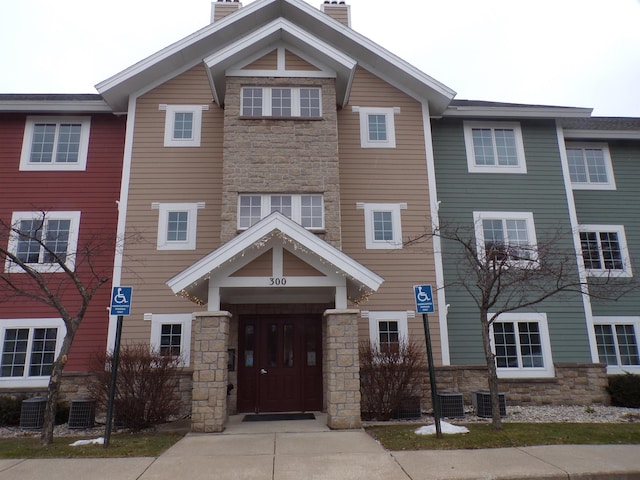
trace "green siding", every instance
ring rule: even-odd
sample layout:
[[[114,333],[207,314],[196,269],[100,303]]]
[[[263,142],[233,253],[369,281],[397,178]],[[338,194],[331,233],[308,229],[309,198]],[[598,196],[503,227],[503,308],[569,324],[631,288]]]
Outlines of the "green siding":
[[[433,123],[433,138],[440,221],[443,226],[460,226],[473,232],[473,211],[500,211],[533,212],[537,239],[539,244],[562,233],[560,248],[573,251],[569,213],[562,173],[555,122],[551,121],[521,121],[527,168],[527,174],[468,173],[462,121],[445,119]],[[444,242],[443,247],[444,272],[448,309],[448,328],[451,365],[484,363],[480,332],[479,312],[468,293],[461,288],[453,285],[458,277],[453,246]],[[569,294],[545,302],[525,311],[546,313],[554,362],[587,362],[591,361],[583,304],[579,294]]]

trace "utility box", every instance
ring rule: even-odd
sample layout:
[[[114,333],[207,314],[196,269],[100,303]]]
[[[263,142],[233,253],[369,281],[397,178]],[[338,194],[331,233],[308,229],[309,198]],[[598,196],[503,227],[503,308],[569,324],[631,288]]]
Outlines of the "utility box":
[[[72,400],[69,413],[68,425],[68,429],[82,429],[93,428],[95,424],[95,402],[91,399],[82,398],[84,399],[76,399]]]
[[[475,392],[472,392],[472,402],[475,409],[477,416],[487,418],[492,417],[492,413],[490,393],[489,391],[479,391]],[[499,393],[499,398],[500,416],[502,417],[506,416],[506,406],[504,393]]]
[[[37,430],[42,428],[44,423],[44,417],[46,406],[46,398],[42,397],[34,397],[23,400],[21,407],[20,424],[20,429]]]
[[[464,409],[463,396],[461,393],[444,391],[437,394],[440,410],[440,417],[457,418],[464,417]]]

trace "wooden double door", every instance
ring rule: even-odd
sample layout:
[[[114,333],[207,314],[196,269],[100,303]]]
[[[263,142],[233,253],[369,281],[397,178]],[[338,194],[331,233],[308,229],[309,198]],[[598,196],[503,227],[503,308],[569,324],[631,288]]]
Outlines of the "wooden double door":
[[[238,412],[281,412],[322,410],[322,395],[322,335],[320,315],[288,315],[268,316],[253,315],[239,317],[238,365]]]

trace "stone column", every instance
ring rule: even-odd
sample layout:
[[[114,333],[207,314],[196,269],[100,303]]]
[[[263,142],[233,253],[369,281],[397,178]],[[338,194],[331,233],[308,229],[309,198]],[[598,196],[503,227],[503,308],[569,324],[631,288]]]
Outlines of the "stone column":
[[[347,310],[328,310],[324,312],[323,331],[323,380],[324,402],[327,413],[327,425],[333,429],[349,429],[361,427],[360,390],[358,341],[358,320],[359,310],[349,309]]]
[[[192,432],[219,432],[224,430],[227,417],[228,354],[230,313],[225,311],[197,312],[193,314],[191,345],[191,363],[193,367],[192,418]]]

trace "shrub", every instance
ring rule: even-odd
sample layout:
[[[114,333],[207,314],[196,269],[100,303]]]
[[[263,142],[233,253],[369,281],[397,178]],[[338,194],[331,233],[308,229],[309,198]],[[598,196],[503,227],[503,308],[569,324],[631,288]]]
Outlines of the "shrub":
[[[425,364],[423,352],[416,342],[402,342],[396,351],[382,351],[378,345],[363,341],[360,345],[359,351],[361,368],[360,372],[362,407],[363,415],[380,420],[389,420],[400,408],[404,400],[411,396],[421,395],[420,376],[423,372]]]
[[[175,357],[165,356],[155,351],[151,351],[148,345],[137,344],[122,347],[120,352],[114,406],[114,417],[124,427],[136,431],[165,422],[174,416],[178,415],[181,409],[181,400],[178,393],[179,373],[181,369]],[[89,385],[90,396],[95,400],[97,405],[103,408],[107,406],[113,360],[113,355],[109,353],[96,356],[94,362],[95,378]]]
[[[610,376],[607,390],[611,397],[611,401],[612,405],[616,406],[637,408],[640,407],[640,375],[636,375],[627,373],[623,375]]]
[[[24,395],[12,396],[0,396],[0,426],[16,426],[20,424],[20,420],[22,401],[28,398]]]

